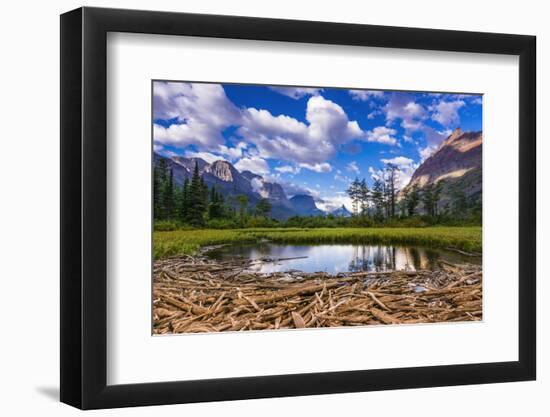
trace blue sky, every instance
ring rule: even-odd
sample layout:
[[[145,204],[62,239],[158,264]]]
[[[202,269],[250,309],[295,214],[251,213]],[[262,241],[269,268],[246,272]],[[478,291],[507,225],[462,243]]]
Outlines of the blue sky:
[[[289,196],[299,193],[307,193],[315,197],[319,207],[329,210],[342,205],[350,206],[345,190],[355,177],[366,178],[369,185],[389,161],[400,168],[399,185],[404,186],[420,163],[436,150],[439,144],[458,126],[464,131],[482,131],[482,95],[295,87],[276,87],[252,85],[173,82],[155,81],[153,91],[153,138],[155,151],[165,155],[198,156],[209,162],[219,159],[230,161],[239,170],[249,170],[263,176],[266,180],[281,183]]]

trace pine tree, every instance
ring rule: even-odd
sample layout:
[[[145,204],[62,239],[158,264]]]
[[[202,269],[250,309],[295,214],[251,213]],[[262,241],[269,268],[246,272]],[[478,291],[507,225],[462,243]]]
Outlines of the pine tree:
[[[433,216],[434,214],[434,208],[433,204],[434,198],[433,188],[433,184],[428,184],[423,188],[422,197],[422,201],[424,208],[424,209],[429,216]]]
[[[167,163],[165,158],[160,158],[160,159],[154,168],[153,176],[154,174],[153,183],[153,194],[154,204],[153,208],[154,212],[154,218],[157,220],[161,220],[166,219],[165,195],[165,191],[167,179]]]
[[[175,210],[175,201],[174,188],[173,175],[173,171],[170,167],[169,174],[164,183],[163,192],[163,201],[164,217],[168,219],[174,218]]]
[[[248,197],[242,194],[237,196],[237,201],[239,205],[240,209],[239,215],[241,220],[244,220],[245,217],[247,212],[248,202]]]
[[[462,189],[458,189],[453,191],[451,195],[452,199],[452,209],[454,215],[460,217],[464,217],[465,214],[468,208],[468,203],[467,198],[465,193]]]
[[[383,185],[382,181],[377,177],[374,181],[371,194],[371,199],[375,208],[377,218],[383,217],[384,203]]]
[[[424,187],[422,195],[422,201],[424,208],[428,215],[432,216],[436,216],[438,214],[438,210],[440,195],[442,191],[442,183],[440,182],[435,185],[433,183],[428,185]]]
[[[181,204],[179,212],[179,216],[182,221],[187,221],[188,219],[190,199],[190,183],[188,178],[185,178],[184,183],[182,188],[181,199]]]
[[[204,213],[206,208],[204,196],[203,181],[199,174],[198,164],[196,162],[189,188],[189,203],[187,217],[189,223],[194,226],[202,226],[205,224],[204,217]]]
[[[407,191],[405,196],[405,200],[407,211],[408,216],[413,216],[415,213],[416,208],[419,202],[419,197],[418,186],[415,184],[411,189]]]
[[[443,187],[443,181],[439,181],[434,188],[433,197],[434,216],[439,214],[439,202],[441,194]]]
[[[349,188],[346,190],[348,195],[352,201],[352,207],[353,213],[355,216],[358,212],[360,201],[361,196],[360,195],[361,189],[360,191],[361,183],[357,177],[356,177],[354,181],[350,184]]]
[[[384,217],[388,218],[390,217],[390,213],[389,202],[390,201],[389,196],[389,189],[388,185],[387,180],[385,177],[383,183],[382,181],[383,199]]]
[[[208,214],[210,219],[220,218],[223,217],[223,196],[218,192],[214,186],[210,189],[210,193],[208,209]]]
[[[267,198],[263,198],[257,203],[256,207],[256,211],[259,216],[268,217],[272,209],[272,205],[271,204]]]
[[[398,169],[396,165],[390,163],[386,165],[386,185],[387,195],[389,210],[389,216],[395,217],[396,195],[396,187],[397,173]]]
[[[398,202],[398,206],[400,214],[401,217],[405,217],[407,214],[407,201],[403,199],[402,200]]]
[[[153,216],[155,220],[159,220],[161,217],[161,188],[159,167],[155,164],[153,171]]]
[[[362,215],[366,215],[368,214],[368,210],[370,197],[370,191],[367,184],[365,179],[362,179],[359,185],[359,197],[361,212]]]
[[[174,219],[178,220],[182,220],[181,211],[181,210],[183,203],[183,187],[181,187],[174,183]]]
[[[219,193],[217,193],[218,205],[219,203],[220,211],[220,217],[227,217],[229,212],[228,207],[226,204],[225,198],[224,198],[223,194]]]
[[[204,181],[203,177],[201,175],[200,179],[200,183],[201,197],[203,201],[203,205],[205,208],[208,207],[208,203],[209,193],[208,187]]]

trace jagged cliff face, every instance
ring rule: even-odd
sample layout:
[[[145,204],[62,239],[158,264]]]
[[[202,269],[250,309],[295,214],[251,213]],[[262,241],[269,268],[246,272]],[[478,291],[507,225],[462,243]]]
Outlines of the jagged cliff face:
[[[206,172],[210,173],[219,179],[226,182],[232,182],[238,173],[236,169],[229,163],[222,160],[213,162],[210,166],[209,164],[205,169],[205,173]]]
[[[267,198],[273,203],[277,204],[281,204],[288,205],[288,199],[281,185],[277,183],[260,180],[261,187],[258,191],[262,198]]]
[[[481,169],[482,157],[482,132],[463,132],[457,128],[440,146],[438,150],[421,164],[412,177],[408,187],[415,185],[421,188],[428,184],[435,183],[445,179],[460,178],[472,170]]]
[[[431,184],[441,183],[442,190],[439,207],[442,208],[451,203],[453,193],[458,191],[463,192],[471,204],[481,201],[482,189],[482,132],[466,132],[456,129],[440,146],[437,151],[424,161],[413,174],[409,183],[402,191],[400,195],[416,186],[420,190]]]

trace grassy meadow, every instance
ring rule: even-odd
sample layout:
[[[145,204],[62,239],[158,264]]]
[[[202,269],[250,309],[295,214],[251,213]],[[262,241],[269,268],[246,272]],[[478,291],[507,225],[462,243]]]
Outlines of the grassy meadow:
[[[160,259],[172,256],[196,253],[201,247],[215,244],[253,242],[263,238],[278,243],[300,243],[304,244],[339,243],[384,244],[394,244],[413,245],[433,247],[454,247],[465,251],[482,252],[482,230],[481,226],[456,227],[438,227],[408,228],[264,228],[234,229],[196,229],[169,231],[154,231],[154,259]]]

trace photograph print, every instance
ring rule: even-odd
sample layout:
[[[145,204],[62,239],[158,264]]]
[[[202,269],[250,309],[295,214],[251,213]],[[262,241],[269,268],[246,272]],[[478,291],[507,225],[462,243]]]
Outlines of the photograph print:
[[[482,321],[482,94],[337,88],[322,86],[289,86],[152,80],[152,176],[153,238],[152,331],[155,335],[383,325],[399,325]]]

